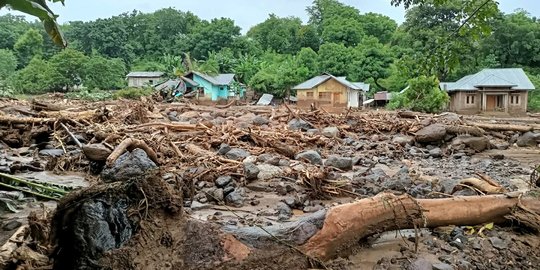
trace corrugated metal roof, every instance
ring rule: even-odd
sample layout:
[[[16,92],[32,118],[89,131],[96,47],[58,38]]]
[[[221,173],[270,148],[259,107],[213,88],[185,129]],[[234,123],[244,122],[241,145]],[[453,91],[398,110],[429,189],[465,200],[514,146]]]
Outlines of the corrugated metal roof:
[[[485,69],[475,74],[466,76],[454,83],[441,83],[441,89],[448,91],[465,90],[477,90],[482,87],[510,87],[515,90],[533,90],[536,88],[525,73],[522,68],[503,68],[501,69]]]
[[[257,105],[261,105],[265,106],[270,104],[274,97],[273,95],[269,94],[263,94],[257,103]]]
[[[370,84],[362,83],[364,82],[353,82],[354,86],[355,85],[362,90],[366,92],[368,92],[370,89]]]
[[[200,85],[196,82],[184,76],[179,77],[186,82],[193,86],[198,86]]]
[[[219,74],[215,77],[210,75],[194,71],[192,73],[196,74],[214,85],[229,85],[233,82],[235,75],[236,74]]]
[[[160,72],[131,72],[126,76],[129,77],[141,77],[145,78],[152,77],[161,77],[166,73]]]
[[[358,84],[364,84],[362,85],[366,86],[366,84],[360,83],[352,83],[347,80],[346,81],[346,77],[336,77],[330,74],[323,74],[318,76],[317,76],[310,79],[292,88],[294,90],[302,90],[311,89],[323,83],[332,78],[351,89],[368,91],[369,89],[369,84],[367,84],[368,89],[366,90]]]

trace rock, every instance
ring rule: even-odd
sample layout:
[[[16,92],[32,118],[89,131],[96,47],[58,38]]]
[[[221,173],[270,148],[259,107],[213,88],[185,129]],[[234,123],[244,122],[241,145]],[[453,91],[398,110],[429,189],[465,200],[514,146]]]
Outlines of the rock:
[[[216,188],[218,189],[214,189],[212,193],[212,197],[211,199],[219,203],[224,201],[225,193],[224,195],[224,190],[220,188]]]
[[[505,155],[503,154],[497,153],[499,154],[494,154],[490,156],[493,160],[501,160],[505,159]]]
[[[290,121],[289,121],[288,125],[290,129],[295,130],[299,130],[306,131],[314,128],[313,127],[313,126],[307,122],[303,120],[295,118]]]
[[[227,144],[221,144],[219,149],[218,152],[219,155],[226,155],[232,148]]]
[[[84,154],[89,160],[96,161],[105,161],[112,152],[109,148],[102,144],[91,144],[87,145],[83,145],[82,149]]]
[[[409,269],[414,270],[432,270],[433,268],[433,264],[427,260],[426,259],[418,258],[420,259],[416,259],[413,263],[412,261],[411,268]]]
[[[329,138],[333,138],[338,137],[339,133],[339,129],[336,127],[327,127],[322,130],[322,135]]]
[[[324,209],[324,207],[320,205],[316,205],[314,206],[310,206],[304,207],[303,212],[308,213],[314,213]]]
[[[510,144],[506,142],[502,142],[504,143],[495,144],[494,147],[495,148],[499,150],[507,150],[510,146]]]
[[[249,163],[244,163],[244,174],[246,178],[246,180],[253,180],[257,179],[257,177],[260,171],[259,169],[254,163],[248,162]]]
[[[54,157],[59,157],[63,155],[64,155],[64,151],[61,149],[42,149],[44,150],[40,150],[39,153],[40,155]]]
[[[377,174],[383,176],[384,182],[383,181],[383,186],[387,189],[389,189],[397,191],[407,191],[413,184],[412,180],[409,173],[409,168],[405,166],[403,166],[394,176],[388,179],[387,177],[385,180],[384,176],[387,175],[383,172],[384,173],[379,173]]]
[[[319,135],[320,133],[319,129],[310,129],[306,131],[307,136],[308,135],[311,136]]]
[[[233,148],[229,150],[225,155],[228,159],[234,160],[241,161],[247,157],[251,154],[247,151],[243,149],[237,148]]]
[[[219,176],[215,181],[216,186],[220,188],[222,188],[226,186],[232,182],[233,180],[234,179],[230,176]]]
[[[507,249],[508,248],[508,244],[504,241],[498,237],[490,237],[489,240],[491,242],[492,246],[499,250]]]
[[[225,202],[229,205],[231,205],[235,207],[241,207],[245,204],[244,203],[245,192],[243,188],[237,188],[237,189],[229,194],[225,197]]]
[[[259,126],[266,125],[270,123],[269,119],[265,117],[257,115],[252,120],[253,124]]]
[[[292,209],[286,204],[282,202],[279,202],[276,207],[276,208],[278,215],[284,215],[289,217],[293,215]]]
[[[430,156],[436,158],[440,158],[442,155],[442,150],[439,148],[435,148],[431,150],[430,149],[429,154]]]
[[[283,167],[288,167],[290,165],[290,161],[286,159],[280,159],[278,163],[278,166]]]
[[[453,268],[451,265],[443,263],[436,263],[438,264],[433,264],[433,268],[431,269],[436,270],[454,270],[454,266]]]
[[[17,220],[9,220],[11,221],[7,221],[2,227],[2,230],[6,231],[10,231],[14,230],[18,228],[23,224]]]
[[[540,134],[538,134],[531,132],[527,132],[522,135],[518,137],[516,142],[517,146],[522,147],[533,147],[537,146],[539,141],[540,141]]]
[[[186,119],[199,118],[200,116],[199,112],[195,111],[189,111],[185,112],[180,115],[179,114],[179,118]]]
[[[326,166],[334,167],[339,169],[342,170],[351,170],[353,166],[352,158],[346,157],[342,157],[334,155],[332,155],[326,160],[325,165]]]
[[[208,204],[204,204],[197,201],[192,201],[191,204],[190,208],[194,211],[208,209],[212,207],[212,205]]]
[[[105,167],[101,173],[101,177],[105,183],[106,182],[127,181],[143,177],[150,171],[154,170],[158,168],[156,164],[149,158],[144,150],[137,148],[131,152],[127,152],[120,156],[111,167]]]
[[[235,190],[235,186],[231,185],[228,186],[223,189],[223,193],[225,197],[227,195],[229,194]]]
[[[418,131],[415,135],[415,139],[417,142],[424,143],[438,142],[443,140],[446,134],[446,129],[443,125],[439,124],[432,124]]]
[[[408,144],[411,145],[414,143],[414,138],[409,136],[399,135],[395,136],[394,137],[392,140],[393,143],[398,144],[402,146],[404,146]]]
[[[455,138],[452,142],[452,146],[465,145],[470,148],[478,152],[481,152],[489,148],[491,144],[490,144],[489,140],[485,137],[476,137],[465,135],[461,136],[459,136]]]
[[[288,206],[292,208],[296,206],[297,200],[296,202],[295,198],[291,197],[288,197],[284,199],[283,202],[288,205]]]
[[[300,153],[296,155],[295,159],[298,160],[305,160],[312,164],[317,165],[323,165],[322,158],[318,152],[314,150],[309,150]]]
[[[446,120],[451,122],[460,121],[460,116],[458,114],[450,112],[444,112],[439,115],[438,118],[442,120]]]
[[[259,172],[257,178],[260,180],[267,180],[281,176],[283,172],[281,168],[273,165],[267,164],[262,164],[257,166],[259,170]]]

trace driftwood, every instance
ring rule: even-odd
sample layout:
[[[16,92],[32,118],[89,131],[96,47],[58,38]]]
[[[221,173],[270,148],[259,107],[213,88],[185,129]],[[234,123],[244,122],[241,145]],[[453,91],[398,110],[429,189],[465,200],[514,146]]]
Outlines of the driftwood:
[[[472,187],[476,190],[480,191],[485,194],[501,194],[505,192],[505,188],[499,185],[495,185],[492,183],[483,179],[473,178],[467,178],[462,180],[461,180],[457,186],[456,186],[452,192],[452,194],[456,192],[463,185],[464,185]]]
[[[109,156],[106,161],[106,166],[111,166],[124,152],[133,150],[134,149],[139,148],[145,151],[150,159],[156,164],[159,164],[159,161],[157,155],[144,141],[132,138],[128,138],[121,142]]]
[[[468,134],[473,136],[478,137],[484,136],[485,132],[484,130],[478,127],[474,126],[455,125],[455,126],[446,125],[445,127],[447,133],[455,135]]]
[[[17,117],[0,115],[0,123],[5,124],[37,124],[52,123],[57,121],[59,119],[53,118],[46,118],[26,117]]]
[[[0,247],[0,261],[4,262],[10,259],[12,255],[12,253],[19,247],[18,243],[22,242],[29,232],[29,228],[27,224],[23,226],[19,227],[13,235],[9,238],[5,244]]]
[[[215,153],[202,148],[194,144],[189,143],[183,147],[193,155],[197,157],[201,157],[214,158],[219,161],[224,163],[241,164],[243,163],[235,160],[228,159],[220,156],[219,156]]]
[[[525,132],[532,131],[533,127],[532,126],[520,125],[515,125],[499,124],[479,123],[475,123],[469,122],[468,124],[472,126],[475,126],[481,128],[485,130],[498,131],[510,131]]]

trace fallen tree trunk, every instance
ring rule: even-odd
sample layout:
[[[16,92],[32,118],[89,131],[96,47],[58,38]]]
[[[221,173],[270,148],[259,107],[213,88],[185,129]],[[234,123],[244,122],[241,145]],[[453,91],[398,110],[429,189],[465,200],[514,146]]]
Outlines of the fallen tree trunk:
[[[45,118],[25,117],[20,117],[6,116],[0,115],[0,123],[5,124],[35,124],[52,123],[57,121],[59,119],[55,118]]]
[[[533,127],[532,126],[520,125],[515,125],[499,124],[479,123],[475,123],[469,122],[468,124],[472,126],[475,126],[486,130],[499,131],[510,131],[525,132],[532,131]]]
[[[523,199],[501,195],[466,197],[457,197],[445,199],[417,199],[407,196],[397,196],[390,194],[380,194],[373,198],[364,199],[357,202],[343,205],[332,208],[327,212],[322,229],[307,241],[301,248],[305,253],[322,260],[327,260],[337,256],[339,251],[353,244],[358,240],[371,235],[389,230],[404,229],[419,227],[435,227],[451,225],[473,225],[504,220],[520,209],[528,209],[528,213],[533,212],[536,219],[540,213],[540,201],[533,198]],[[524,215],[516,215],[516,219]]]

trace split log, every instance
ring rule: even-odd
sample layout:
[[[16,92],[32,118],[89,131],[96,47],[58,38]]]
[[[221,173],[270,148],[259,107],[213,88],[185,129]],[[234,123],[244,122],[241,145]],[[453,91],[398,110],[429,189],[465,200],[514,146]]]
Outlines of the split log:
[[[484,136],[485,132],[484,130],[478,127],[474,126],[466,126],[460,125],[452,126],[448,125],[444,128],[446,128],[446,133],[455,135],[468,134],[476,137],[480,137]]]
[[[533,126],[519,125],[514,125],[500,124],[480,123],[473,123],[469,122],[468,124],[472,126],[475,126],[481,128],[485,130],[498,131],[511,131],[524,132],[528,132],[533,130]]]
[[[33,101],[32,99],[32,109],[38,111],[44,111],[42,110],[51,111],[61,111],[65,109],[66,109],[66,107],[61,105],[48,103],[40,101],[38,101],[34,99]]]
[[[110,167],[124,152],[133,150],[134,149],[139,148],[145,151],[148,156],[154,163],[158,165],[159,161],[157,155],[144,141],[132,138],[127,138],[117,146],[113,152],[109,156],[106,161],[106,165]]]
[[[460,185],[464,185],[472,187],[477,190],[480,191],[485,194],[501,194],[505,192],[506,191],[504,187],[500,186],[494,185],[491,183],[482,179],[474,178],[467,178],[462,180],[461,180],[457,186],[454,189],[451,194],[455,193],[456,191],[460,189]]]
[[[59,119],[53,118],[46,118],[26,117],[17,117],[0,115],[0,123],[5,124],[39,124],[52,123],[57,121]]]

